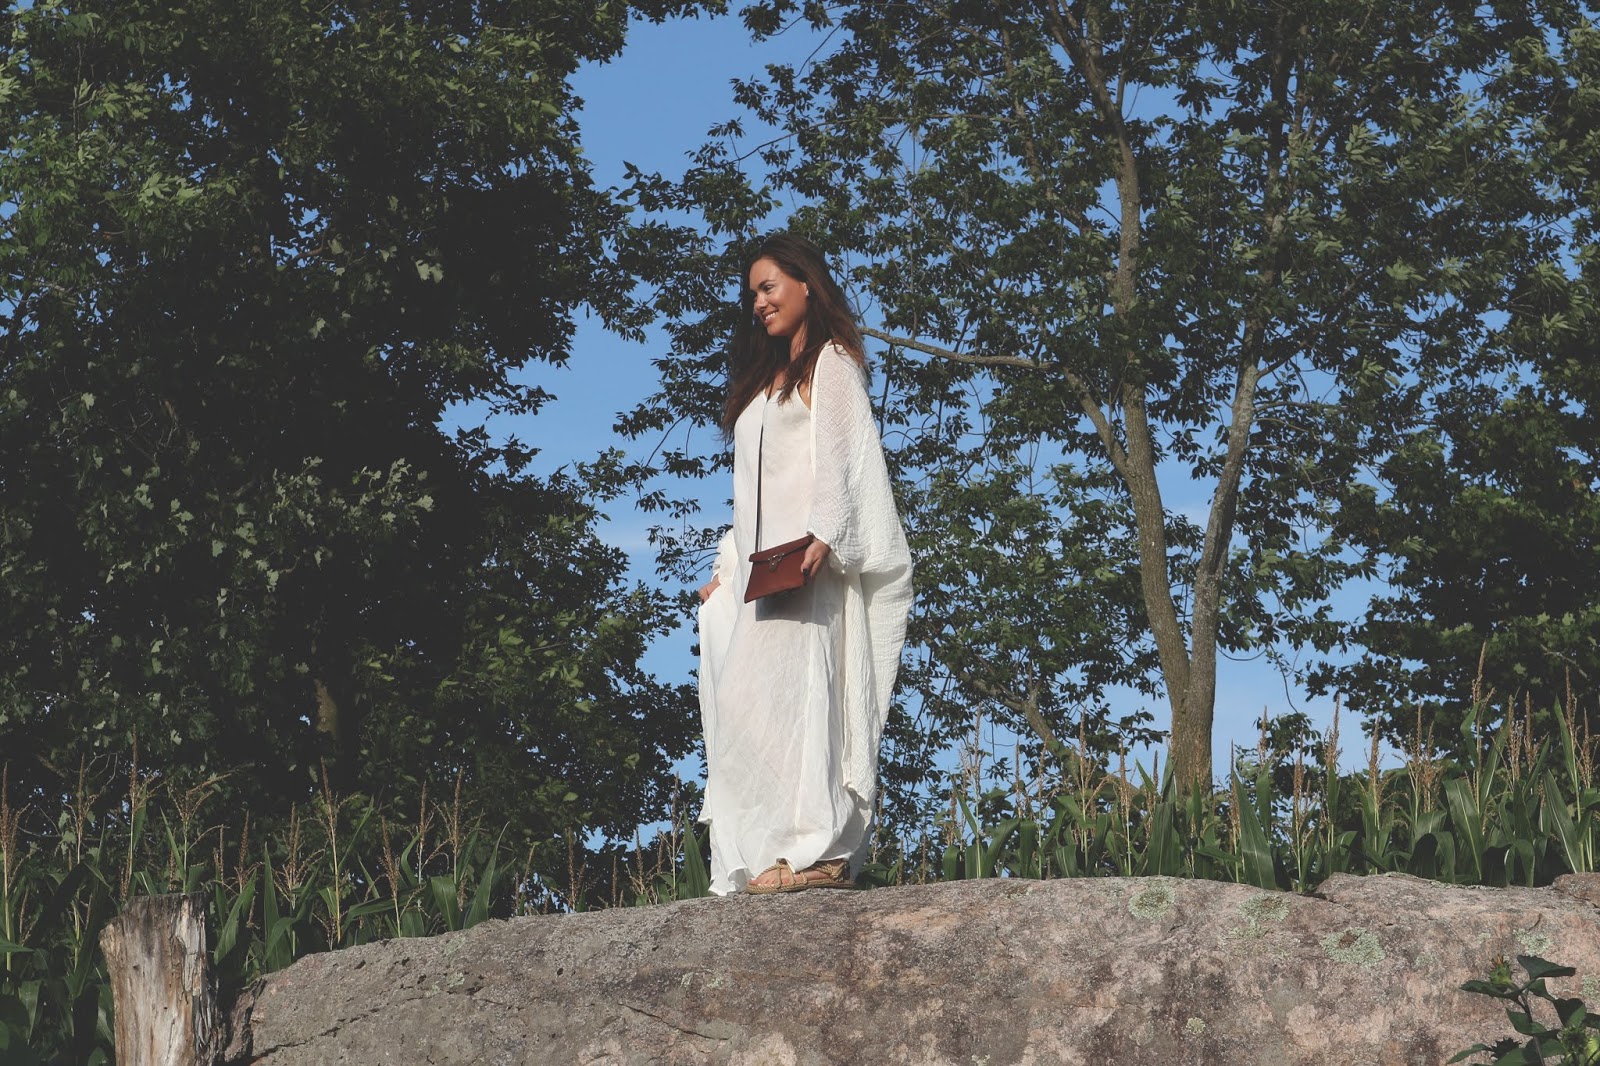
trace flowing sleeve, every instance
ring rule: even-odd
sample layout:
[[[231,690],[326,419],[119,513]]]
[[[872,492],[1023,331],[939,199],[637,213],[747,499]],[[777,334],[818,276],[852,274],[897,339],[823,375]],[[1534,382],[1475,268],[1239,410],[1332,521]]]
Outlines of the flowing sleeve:
[[[737,547],[731,526],[720,539],[716,555],[712,568],[712,575],[724,585],[736,580],[738,568]]]
[[[870,806],[876,791],[878,749],[889,710],[912,601],[912,563],[868,394],[866,376],[859,364],[832,345],[822,352],[813,375],[812,408],[814,491],[808,530],[831,547],[830,564],[844,576],[842,668],[844,677],[842,766],[846,784]]]
[[[838,348],[830,346],[821,351],[813,376],[812,391],[815,473],[812,505],[807,530],[831,548],[831,566],[845,573],[859,573],[867,562],[864,493],[873,486],[864,461],[875,454],[881,460],[881,449],[862,368]]]

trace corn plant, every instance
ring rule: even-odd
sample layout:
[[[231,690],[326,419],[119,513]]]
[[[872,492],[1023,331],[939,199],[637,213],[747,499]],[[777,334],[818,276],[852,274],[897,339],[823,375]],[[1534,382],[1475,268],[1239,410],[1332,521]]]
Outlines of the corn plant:
[[[551,840],[513,843],[453,798],[435,805],[424,792],[414,812],[385,808],[362,796],[337,796],[325,779],[308,800],[266,825],[215,822],[208,813],[224,783],[215,777],[180,790],[142,773],[134,756],[108,770],[84,764],[61,791],[70,798],[53,817],[11,795],[6,770],[0,766],[0,1062],[110,1063],[112,1004],[96,937],[131,894],[197,890],[206,894],[213,932],[212,958],[226,991],[311,953],[387,938],[427,935],[467,928],[491,916],[656,904],[708,893],[707,834],[680,813],[647,843],[595,841],[576,825]],[[1178,793],[1170,767],[1129,765],[1124,752],[1108,767],[1083,752],[1062,751],[1057,765],[1023,774],[1021,756],[1011,760],[1012,780],[996,781],[976,758],[950,780],[945,816],[927,829],[882,826],[861,880],[871,886],[962,879],[1163,875],[1305,891],[1333,873],[1407,872],[1456,884],[1541,885],[1568,871],[1593,871],[1600,852],[1600,798],[1595,773],[1596,740],[1585,733],[1571,706],[1559,709],[1543,743],[1535,740],[1531,711],[1508,713],[1492,728],[1490,707],[1477,701],[1462,734],[1463,760],[1439,760],[1420,719],[1401,766],[1384,768],[1375,741],[1364,770],[1342,774],[1333,730],[1310,762],[1297,752],[1287,773],[1266,740],[1236,760],[1222,788]]]

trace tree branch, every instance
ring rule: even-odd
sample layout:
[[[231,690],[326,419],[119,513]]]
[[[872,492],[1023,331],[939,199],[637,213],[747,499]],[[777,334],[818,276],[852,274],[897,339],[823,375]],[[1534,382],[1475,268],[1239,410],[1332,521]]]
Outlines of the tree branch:
[[[1033,370],[1040,369],[1040,364],[1023,357],[1013,356],[990,356],[974,355],[951,350],[913,339],[894,335],[869,327],[860,328],[862,334],[898,347],[907,348],[950,361],[981,366],[1002,366]]]
[[[1026,111],[1017,96],[1013,94],[1011,98],[1011,107],[1026,149],[1026,163],[1046,201],[1062,213],[1078,230],[1081,235],[1088,236],[1094,232],[1087,215],[1084,211],[1062,201],[1053,185],[1047,180],[1041,154]],[[1003,27],[1000,32],[1002,48],[1002,59],[1009,77],[1016,78],[1016,70],[1010,33]]]
[[[1079,375],[1067,368],[1052,365],[1051,371],[1061,373],[1075,393],[1080,407],[1093,424],[1114,467],[1126,477],[1127,455],[1117,438],[1114,428],[1086,381]],[[955,362],[983,366],[1003,366],[1034,370],[1044,369],[1042,364],[1022,357],[1010,356],[981,356],[958,352],[913,339],[894,335],[869,327],[862,327],[860,332],[865,336]]]
[[[984,698],[992,700],[1023,716],[1051,753],[1059,758],[1062,751],[1061,743],[1038,707],[1037,684],[1030,678],[1028,698],[1018,699],[964,670],[954,669],[961,680]]]

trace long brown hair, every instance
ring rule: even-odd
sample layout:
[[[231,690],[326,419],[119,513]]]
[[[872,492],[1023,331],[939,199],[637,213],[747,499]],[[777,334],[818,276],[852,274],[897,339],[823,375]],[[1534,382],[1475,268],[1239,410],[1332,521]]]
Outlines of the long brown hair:
[[[731,435],[735,421],[756,395],[769,389],[780,373],[791,365],[789,337],[769,337],[754,316],[755,295],[748,287],[750,272],[757,260],[772,260],[784,274],[809,288],[804,324],[806,344],[785,381],[779,400],[787,401],[800,383],[810,383],[821,349],[832,341],[864,367],[864,345],[846,296],[829,271],[820,251],[811,241],[784,231],[766,237],[747,258],[739,283],[742,314],[733,337],[730,373],[731,385],[722,423],[724,433]]]

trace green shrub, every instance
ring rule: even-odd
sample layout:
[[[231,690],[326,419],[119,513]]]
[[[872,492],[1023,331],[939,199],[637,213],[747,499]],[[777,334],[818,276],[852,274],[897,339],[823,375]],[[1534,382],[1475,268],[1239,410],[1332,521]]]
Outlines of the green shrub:
[[[1505,1038],[1491,1046],[1479,1043],[1451,1058],[1450,1063],[1461,1062],[1481,1053],[1495,1056],[1487,1061],[1492,1066],[1523,1066],[1527,1064],[1548,1064],[1552,1066],[1600,1066],[1600,1016],[1592,1015],[1581,999],[1556,997],[1547,990],[1546,978],[1574,976],[1574,968],[1559,966],[1536,956],[1518,956],[1516,960],[1528,976],[1521,984],[1513,979],[1510,966],[1503,957],[1497,961],[1488,981],[1472,980],[1462,986],[1463,990],[1486,995],[1506,1002],[1509,1021],[1517,1034],[1527,1039]],[[1536,1016],[1536,1004],[1541,1000],[1555,1016],[1554,1026]]]

